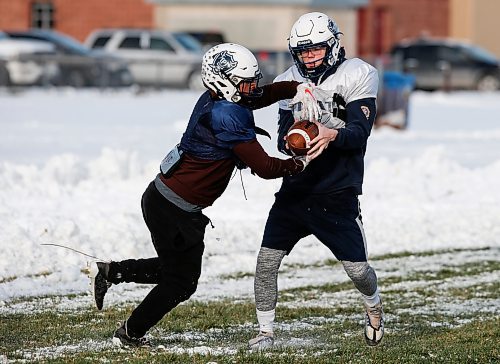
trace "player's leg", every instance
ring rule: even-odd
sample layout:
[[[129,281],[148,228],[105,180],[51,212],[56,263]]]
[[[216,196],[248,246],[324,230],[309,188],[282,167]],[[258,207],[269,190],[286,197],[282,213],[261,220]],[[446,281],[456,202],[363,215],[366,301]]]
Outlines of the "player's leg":
[[[366,240],[363,228],[358,198],[354,193],[345,192],[337,195],[325,197],[316,202],[312,210],[311,228],[320,241],[327,246],[342,263],[346,272],[362,296],[366,312],[365,339],[369,345],[377,345],[382,339],[384,331],[384,315],[377,284],[377,277],[375,271],[367,262]]]
[[[122,327],[126,324],[131,335],[136,338],[141,338],[169,312],[180,303],[186,300],[196,291],[198,280],[201,274],[202,256],[204,248],[204,244],[198,244],[182,252],[176,251],[170,251],[166,257],[160,252],[160,258],[163,264],[167,267],[162,274],[162,278],[159,284],[154,287],[147,295],[144,299],[133,311]],[[118,332],[114,336],[120,336]],[[117,337],[122,341],[122,337]]]
[[[304,227],[300,222],[300,207],[295,204],[286,202],[278,197],[269,214],[264,233],[263,242],[257,258],[256,271],[254,285],[257,317],[259,324],[259,334],[254,338],[249,341],[249,348],[253,350],[260,350],[268,348],[272,346],[274,342],[274,333],[273,326],[278,294],[278,288],[277,281],[279,268],[283,258],[290,252],[297,241],[308,234]]]
[[[160,264],[158,258],[151,258],[147,259],[130,259],[121,261],[101,262],[97,262],[92,266],[90,270],[91,288],[98,311],[102,309],[105,295],[112,284],[118,284],[124,282],[130,282],[148,284],[158,284],[160,279]]]
[[[284,250],[280,250],[261,247],[257,259],[256,271],[255,275],[254,286],[257,319],[259,324],[259,334],[254,338],[249,341],[249,348],[253,350],[257,349],[259,350],[267,348],[273,345],[274,341],[274,334],[273,325],[275,317],[275,310],[277,302],[278,292],[277,278],[280,265],[283,258],[287,252]]]
[[[151,233],[154,246],[157,253],[160,269],[159,282],[132,313],[128,320],[115,333],[114,337],[120,342],[126,344],[132,339],[136,338],[140,341],[149,329],[157,323],[164,315],[183,301],[187,299],[195,292],[201,271],[202,257],[204,246],[203,240],[208,218],[201,213],[189,213],[182,210],[165,199],[156,189],[152,183],[146,191],[143,197],[142,204],[145,221]]]
[[[384,333],[384,315],[383,308],[377,284],[377,278],[374,269],[366,262],[360,262],[342,261],[342,263],[346,272],[362,296],[364,303],[366,313],[365,328],[365,339],[368,345],[373,346],[378,345],[382,340]]]
[[[97,262],[91,266],[89,276],[91,280],[91,288],[98,311],[102,309],[105,295],[112,284],[118,284],[124,282],[130,282],[148,284],[158,284],[160,280],[161,270],[160,261],[158,257],[146,259],[129,259],[121,261],[101,262]],[[149,185],[142,197],[143,216],[145,214],[144,209],[144,203],[154,198],[158,198],[152,189],[153,187]]]

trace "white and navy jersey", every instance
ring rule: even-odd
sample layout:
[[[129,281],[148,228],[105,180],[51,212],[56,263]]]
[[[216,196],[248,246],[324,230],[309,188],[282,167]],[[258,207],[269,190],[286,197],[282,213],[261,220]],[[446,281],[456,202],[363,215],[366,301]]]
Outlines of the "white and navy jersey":
[[[334,116],[339,116],[339,108],[343,108],[342,116],[345,120],[345,126],[340,129],[336,138],[323,153],[309,164],[305,171],[295,176],[285,177],[281,188],[280,193],[305,193],[318,194],[335,193],[348,189],[352,189],[358,194],[362,194],[362,188],[364,168],[364,158],[367,140],[370,134],[376,114],[376,100],[378,88],[378,73],[375,68],[358,58],[346,60],[338,66],[337,70],[328,72],[317,81],[317,87],[324,91],[325,96],[323,100],[318,100],[321,107]],[[286,153],[281,139],[293,122],[292,112],[289,106],[290,100],[279,101],[278,149]],[[295,64],[276,78],[274,82],[295,80],[301,82],[312,82],[300,75]]]
[[[323,90],[331,92],[332,97],[334,93],[341,95],[347,104],[353,101],[365,98],[376,98],[378,89],[378,73],[375,68],[362,60],[358,58],[346,59],[337,69],[336,72],[328,76],[323,80],[320,78],[318,87]],[[290,81],[309,82],[311,81],[301,76],[298,71],[296,65],[292,66],[283,73],[275,78],[274,82],[283,81]],[[291,100],[280,100],[279,105],[280,109],[286,110],[290,110],[289,104]]]

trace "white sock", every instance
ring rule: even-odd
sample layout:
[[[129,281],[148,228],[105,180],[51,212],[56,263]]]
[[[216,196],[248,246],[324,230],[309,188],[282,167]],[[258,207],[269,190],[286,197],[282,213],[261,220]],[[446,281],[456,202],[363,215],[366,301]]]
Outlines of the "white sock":
[[[261,311],[257,309],[256,311],[257,317],[260,327],[260,331],[262,332],[273,333],[273,324],[275,317],[275,309],[268,311]]]
[[[368,305],[369,307],[373,307],[379,303],[380,303],[381,299],[380,299],[378,287],[377,289],[373,295],[369,296],[362,294],[363,299],[367,306]]]

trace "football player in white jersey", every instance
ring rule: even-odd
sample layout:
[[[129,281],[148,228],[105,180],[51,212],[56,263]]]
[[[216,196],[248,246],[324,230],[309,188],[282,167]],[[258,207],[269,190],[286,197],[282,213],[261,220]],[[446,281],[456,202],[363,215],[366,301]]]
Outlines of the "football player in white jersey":
[[[273,325],[278,294],[277,281],[279,267],[284,256],[290,253],[296,243],[303,237],[314,235],[341,261],[347,274],[361,294],[366,313],[364,335],[368,345],[375,346],[381,342],[384,330],[384,317],[375,270],[367,263],[367,251],[358,198],[362,191],[365,151],[376,113],[376,101],[378,86],[378,74],[376,69],[358,58],[346,59],[344,49],[340,45],[340,31],[335,22],[323,13],[314,12],[302,15],[292,27],[289,42],[289,48],[295,64],[276,78],[275,82],[292,80],[311,83],[311,90],[322,109],[318,122],[320,134],[310,142],[311,148],[307,155],[315,158],[303,173],[284,178],[268,217],[260,250],[258,255],[254,285],[257,317],[260,328],[259,334],[248,342],[251,350],[260,350],[272,346],[274,342]],[[290,154],[284,138],[289,127],[300,118],[302,104],[293,99],[279,102],[278,147],[280,151]]]

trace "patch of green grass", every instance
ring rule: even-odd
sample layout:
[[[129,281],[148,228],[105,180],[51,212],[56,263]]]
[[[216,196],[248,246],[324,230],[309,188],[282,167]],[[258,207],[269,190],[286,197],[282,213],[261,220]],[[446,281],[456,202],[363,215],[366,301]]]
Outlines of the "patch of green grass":
[[[500,281],[494,281],[496,282],[491,282],[474,285],[464,288],[463,287],[457,288],[451,288],[447,291],[451,296],[466,300],[469,300],[475,298],[490,299],[494,299],[499,297],[500,293]]]
[[[490,273],[500,271],[500,261],[493,260],[469,263],[458,263],[454,265],[444,265],[444,268],[436,271],[423,271],[415,272],[405,276],[390,276],[379,279],[379,283],[380,287],[387,287],[398,283],[424,281],[430,283],[425,287],[413,288],[414,293],[421,296],[435,296],[436,294],[432,284],[441,281],[452,278],[467,277],[475,276],[479,274]],[[319,298],[322,294],[339,292],[354,289],[353,283],[349,281],[340,283],[301,287],[292,289],[282,290],[279,298],[280,302],[292,302],[297,300],[306,301]],[[466,287],[453,290],[452,295],[466,297],[470,298],[477,297],[477,292],[474,288],[468,289]],[[489,298],[495,294],[495,289],[498,293],[499,283],[495,282],[484,286],[484,292],[490,292]],[[385,296],[395,296],[403,292],[399,289],[391,289],[387,288],[382,290]]]
[[[500,263],[493,259],[481,262],[459,262],[453,265],[443,265],[435,271],[417,271],[401,277],[386,277],[380,280],[386,314],[386,336],[380,347],[372,348],[366,346],[362,335],[363,315],[361,302],[353,299],[354,286],[351,282],[288,289],[280,292],[280,304],[277,309],[276,348],[265,353],[251,353],[246,349],[247,341],[258,332],[253,301],[235,301],[228,300],[205,302],[191,300],[173,310],[150,332],[153,343],[165,348],[126,350],[113,348],[110,343],[116,323],[128,317],[134,307],[130,304],[108,307],[101,312],[90,309],[78,309],[68,312],[57,311],[57,298],[52,299],[54,310],[37,313],[0,314],[0,354],[14,361],[57,363],[93,363],[97,362],[136,363],[242,363],[270,364],[309,363],[492,363],[500,361],[500,316],[494,313],[500,285],[497,279]],[[305,303],[325,295],[325,307],[311,307]],[[454,282],[453,277],[470,279],[457,286],[440,283]],[[340,295],[342,302],[327,302],[331,294]],[[474,307],[479,302],[488,309],[460,309]],[[480,275],[489,278],[479,282],[473,278]],[[393,289],[383,289],[393,284]],[[68,300],[76,296],[64,296]]]
[[[349,290],[354,288],[353,282],[349,281],[347,282],[310,286],[306,286],[298,288],[287,289],[280,291],[280,302],[288,302],[293,301],[299,299],[305,301],[318,298],[323,293],[332,293],[344,291]]]
[[[445,249],[428,251],[416,252],[412,252],[406,251],[402,252],[385,254],[371,257],[369,259],[373,261],[399,258],[418,257],[426,257],[444,254],[450,254],[462,252],[472,252],[494,250],[490,247],[481,247],[483,248],[469,249],[471,248],[463,249]]]
[[[326,259],[326,260],[319,262],[311,264],[293,263],[289,263],[285,264],[285,268],[282,270],[283,272],[292,271],[298,269],[312,268],[329,267],[336,266],[341,264],[340,261],[333,259]]]
[[[249,277],[254,277],[255,274],[254,273],[246,272],[235,272],[237,273],[222,275],[220,275],[219,278],[225,280],[234,280],[241,279]]]
[[[6,277],[2,279],[0,279],[0,284],[7,283],[13,281],[19,277],[15,276],[9,276],[11,277]]]
[[[382,344],[375,348],[366,347],[362,337],[361,326],[357,320],[348,319],[340,322],[330,322],[319,315],[316,322],[308,315],[332,313],[327,310],[320,311],[307,309],[287,309],[280,317],[281,321],[297,328],[276,330],[278,347],[266,353],[251,353],[246,350],[246,342],[255,332],[251,327],[239,325],[235,322],[225,330],[213,331],[207,329],[198,331],[200,338],[190,339],[190,335],[175,339],[169,338],[171,314],[163,320],[154,334],[154,342],[168,347],[184,348],[184,352],[174,353],[156,349],[133,349],[124,351],[107,346],[86,351],[68,352],[52,359],[45,357],[44,362],[51,363],[81,362],[86,363],[102,361],[140,363],[205,363],[212,361],[219,363],[333,363],[371,363],[375,362],[394,363],[452,363],[467,362],[492,363],[499,359],[500,322],[498,318],[482,319],[454,328],[429,326],[429,322],[440,317],[406,316],[387,323],[388,331]],[[9,340],[2,340],[1,352],[10,359],[25,359],[28,353],[37,354],[36,349],[51,346],[78,345],[78,342],[92,340],[104,343],[109,340],[113,329],[110,323],[123,313],[111,310],[105,313],[85,312],[73,315],[15,315],[7,320],[3,316],[0,325],[1,337]],[[201,307],[204,315],[222,314],[228,317],[235,312],[229,303],[223,305],[186,305],[177,314],[177,320],[190,321],[193,317],[191,310]],[[203,346],[218,348],[231,347],[232,355],[216,352],[206,355],[186,353],[190,348]],[[237,310],[242,307],[235,304]],[[5,335],[11,328],[10,335]],[[198,324],[194,326],[209,326]]]

